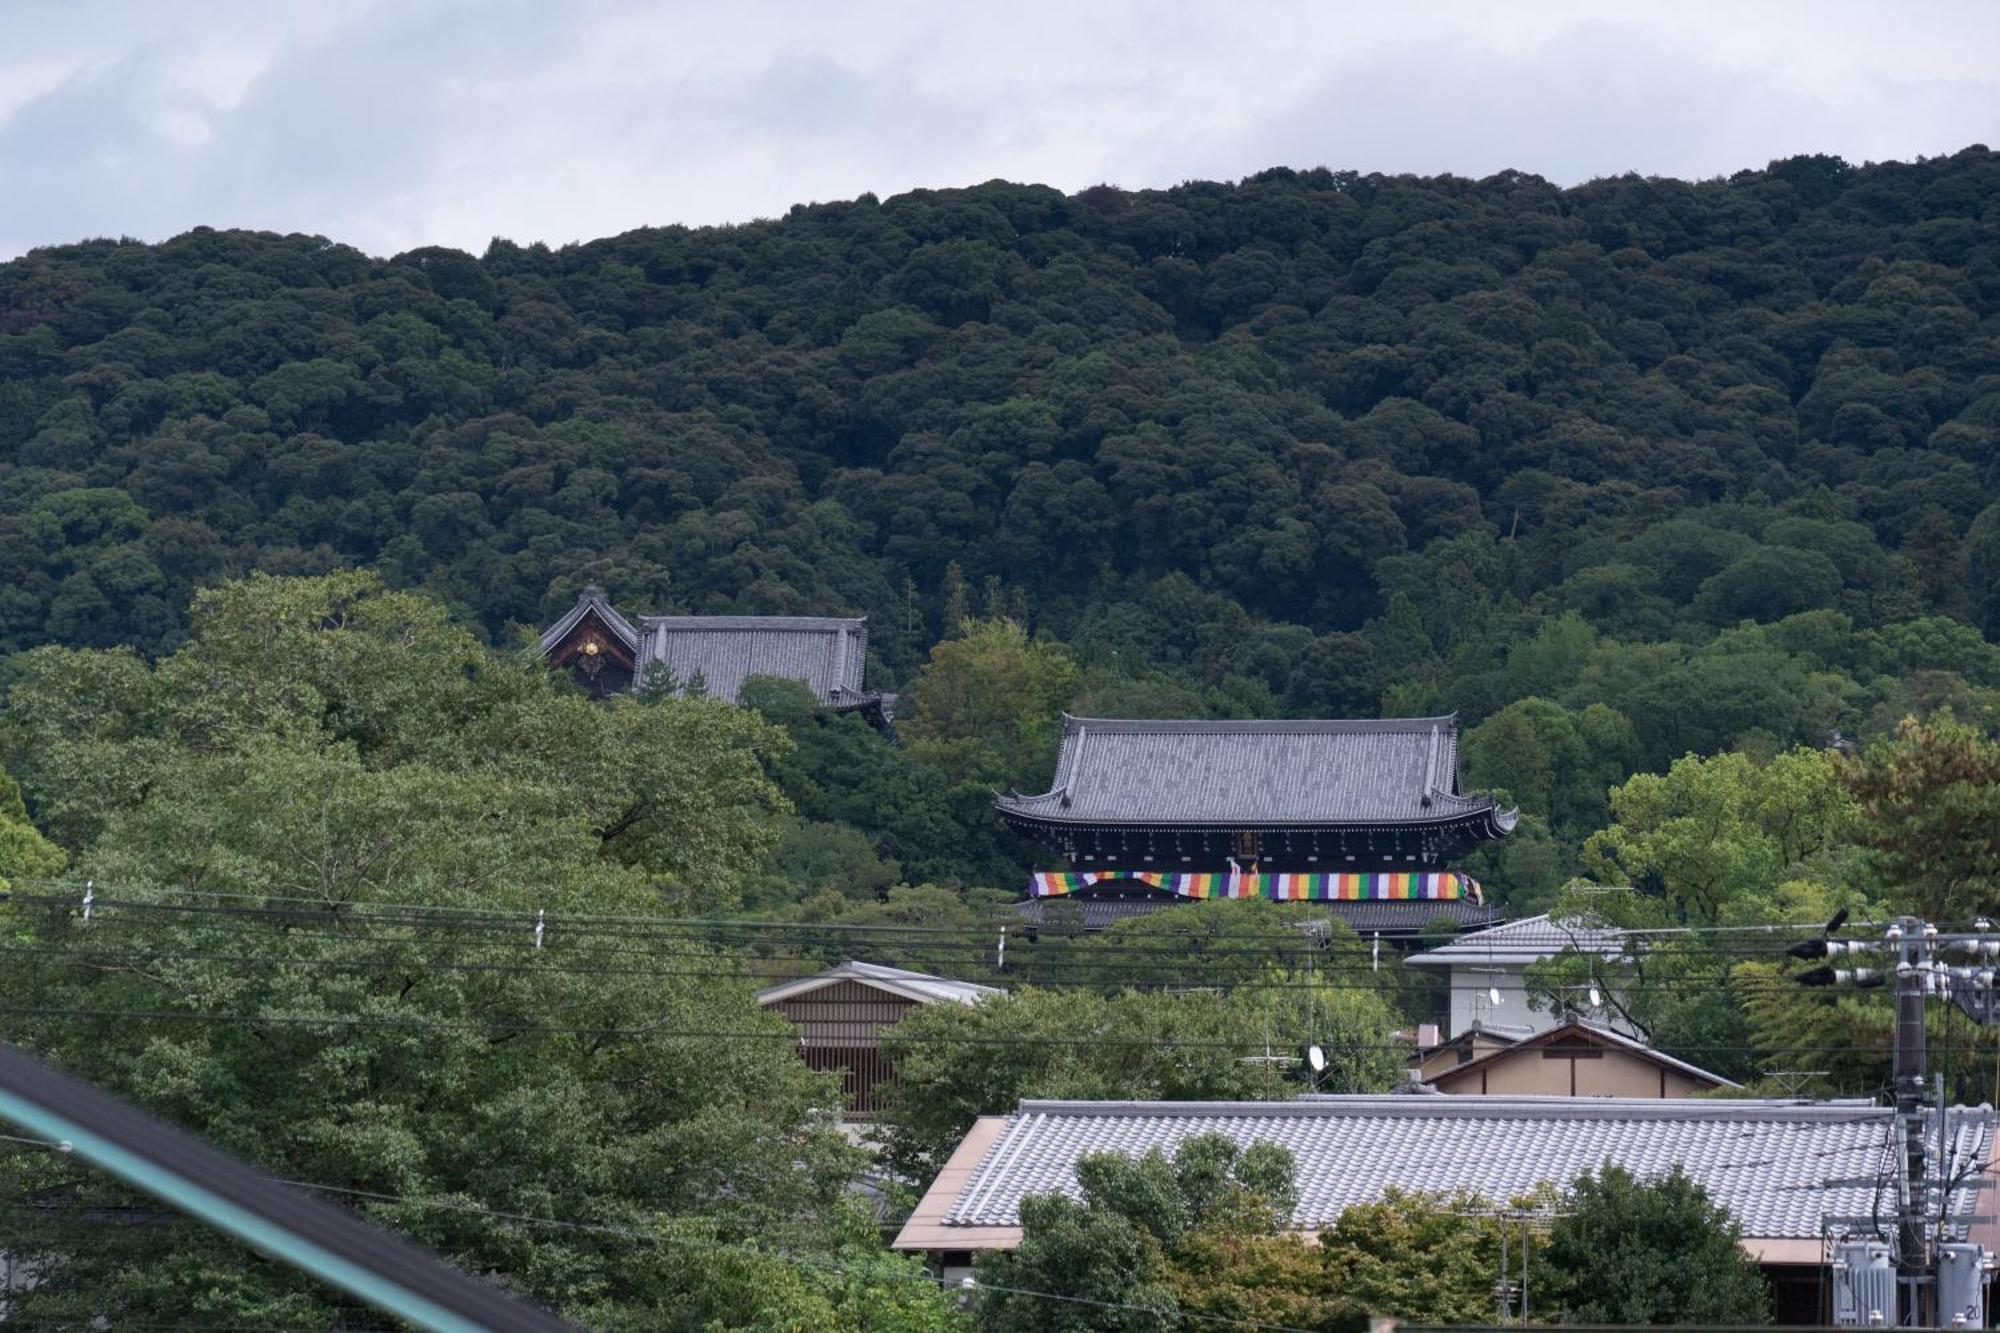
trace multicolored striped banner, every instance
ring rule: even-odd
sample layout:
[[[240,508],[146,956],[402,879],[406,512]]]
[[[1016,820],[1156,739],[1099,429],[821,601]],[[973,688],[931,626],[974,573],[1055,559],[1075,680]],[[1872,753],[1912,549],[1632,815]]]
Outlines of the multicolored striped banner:
[[[1306,873],[1174,873],[1143,871],[1109,870],[1082,872],[1037,872],[1031,880],[1030,897],[1065,896],[1095,884],[1125,881],[1145,884],[1190,899],[1261,898],[1276,901],[1484,901],[1478,881],[1454,872]]]

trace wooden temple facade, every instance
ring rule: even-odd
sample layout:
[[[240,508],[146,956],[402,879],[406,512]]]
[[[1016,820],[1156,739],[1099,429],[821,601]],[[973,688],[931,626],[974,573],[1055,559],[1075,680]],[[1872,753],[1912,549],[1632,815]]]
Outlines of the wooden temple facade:
[[[866,689],[867,618],[863,617],[725,616],[624,616],[598,587],[586,587],[572,608],[541,635],[541,651],[551,668],[568,673],[595,696],[606,697],[656,683],[671,690],[696,692],[734,703],[746,679],[762,676],[801,681],[828,712],[859,712],[874,726],[886,730],[893,716],[894,697]]]
[[[1069,914],[1090,928],[1091,904],[1120,907],[1095,914],[1108,920],[1191,898],[1250,897],[1320,903],[1369,932],[1410,939],[1440,915],[1464,927],[1490,924],[1499,914],[1483,905],[1477,883],[1449,868],[1455,857],[1512,831],[1516,816],[1489,798],[1460,792],[1456,718],[1284,721],[1123,720],[1067,717],[1053,785],[1045,794],[1003,796],[995,806],[1010,826],[1048,846],[1063,868],[1035,875],[1030,887],[1030,920],[1057,922],[1056,900],[1078,904]]]

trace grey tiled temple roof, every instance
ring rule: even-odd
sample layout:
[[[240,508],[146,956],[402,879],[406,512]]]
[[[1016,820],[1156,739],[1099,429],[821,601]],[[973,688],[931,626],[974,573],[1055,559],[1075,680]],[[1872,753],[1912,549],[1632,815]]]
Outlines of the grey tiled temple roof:
[[[864,699],[863,672],[867,643],[866,618],[747,616],[646,616],[639,621],[644,639],[634,678],[643,681],[649,663],[662,662],[683,687],[699,672],[708,695],[734,702],[746,678],[761,675],[803,681],[822,704],[858,704]]]
[[[1373,720],[1267,721],[1122,720],[1067,717],[1053,787],[1043,795],[1004,797],[997,806],[1006,815],[1050,824],[1279,825],[1438,823],[1486,814],[1502,833],[1513,824],[1513,814],[1499,811],[1493,799],[1457,795],[1457,725],[1455,717]]]
[[[1502,1203],[1545,1182],[1562,1186],[1608,1160],[1646,1177],[1680,1166],[1736,1217],[1747,1237],[1819,1239],[1824,1219],[1870,1216],[1892,1124],[1891,1110],[1861,1103],[1517,1097],[1420,1098],[1383,1095],[1320,1097],[1280,1103],[1022,1102],[957,1193],[943,1219],[946,1227],[1016,1227],[1023,1195],[1056,1191],[1076,1195],[1074,1165],[1082,1154],[1112,1151],[1135,1155],[1157,1147],[1170,1155],[1183,1138],[1218,1131],[1242,1145],[1271,1140],[1293,1153],[1300,1200],[1292,1221],[1303,1229],[1329,1226],[1348,1206],[1377,1199],[1391,1186],[1419,1192],[1466,1192]],[[1953,1126],[1953,1161],[1985,1161],[1990,1151],[1990,1112],[1961,1112]],[[1955,1218],[1971,1217],[1980,1192],[1960,1189],[1951,1200]]]

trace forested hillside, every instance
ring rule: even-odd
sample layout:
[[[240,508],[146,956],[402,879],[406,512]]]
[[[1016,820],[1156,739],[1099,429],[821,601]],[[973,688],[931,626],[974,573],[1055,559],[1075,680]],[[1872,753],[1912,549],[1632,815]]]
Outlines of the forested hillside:
[[[1291,1175],[1254,1162],[1221,1222],[1150,1232],[1115,1206],[1226,1179],[1143,1158],[1130,1185],[1047,1208],[969,1314],[879,1240],[974,1120],[1030,1097],[1291,1097],[1305,1079],[1271,1052],[1321,1047],[1320,1090],[1385,1091],[1436,985],[1345,933],[1300,950],[1290,904],[1188,905],[1084,938],[994,931],[1034,854],[993,816],[994,789],[1045,786],[1061,713],[1234,716],[1460,712],[1464,780],[1520,804],[1517,832],[1466,865],[1513,914],[1545,907],[1660,932],[1619,960],[1572,950],[1531,970],[1535,1005],[1612,1011],[1659,1048],[1763,1091],[1868,1094],[1888,1080],[1889,1013],[1879,996],[1805,986],[1771,924],[1992,915],[2000,896],[2000,159],[1978,147],[1946,160],[1864,167],[1810,157],[1715,182],[1392,179],[1291,171],[1147,194],[1002,185],[808,207],[755,226],[374,259],[321,238],[199,231],[157,246],[91,241],[0,264],[0,935],[10,1008],[2,1035],[597,1328],[1043,1328],[1049,1300],[1342,1327],[1375,1310],[1460,1321],[1488,1308],[1494,1228],[1460,1201],[1391,1199],[1306,1248],[1270,1234]],[[0,1156],[11,1249],[35,1257],[23,1318],[302,1329],[369,1326],[310,1286],[16,1137]],[[898,745],[787,681],[751,681],[737,707],[654,688],[600,705],[517,650],[591,581],[629,611],[870,614],[873,687],[902,693]],[[1007,985],[1007,997],[920,1010],[888,1040],[899,1074],[876,1126],[889,1192],[876,1211],[851,1189],[865,1156],[831,1128],[838,1080],[809,1073],[755,987],[856,955]],[[1934,1037],[1953,1101],[2000,1099],[1995,1051]],[[1380,1267],[1368,1249],[1459,1255],[1446,1279]],[[1537,1275],[1536,1290],[1594,1300],[1616,1281]],[[1730,1322],[1762,1312],[1749,1275]]]
[[[496,640],[553,617],[590,580],[634,611],[869,613],[877,684],[904,684],[966,614],[1013,618],[1062,660],[1023,706],[1234,715],[1460,711],[1470,780],[1510,791],[1532,818],[1500,880],[1551,887],[1607,813],[1607,786],[1688,752],[1819,744],[1949,702],[1961,716],[1992,717],[2000,697],[1997,469],[2000,464],[2000,158],[1978,146],[1946,159],[1858,168],[1821,156],[1704,183],[1622,178],[1565,190],[1513,173],[1478,181],[1288,171],[1141,193],[1002,184],[796,208],[784,219],[725,229],[660,228],[557,250],[496,241],[482,258],[431,248],[380,261],[319,237],[197,231],[157,246],[96,240],[0,264],[0,652],[48,642],[166,651],[183,640],[190,589],[244,572],[306,573],[359,564],[442,597]],[[953,863],[950,821],[930,839],[868,831],[878,853],[929,859],[922,877],[969,880],[1005,858]],[[1041,751],[1031,725],[976,779],[1033,782]]]

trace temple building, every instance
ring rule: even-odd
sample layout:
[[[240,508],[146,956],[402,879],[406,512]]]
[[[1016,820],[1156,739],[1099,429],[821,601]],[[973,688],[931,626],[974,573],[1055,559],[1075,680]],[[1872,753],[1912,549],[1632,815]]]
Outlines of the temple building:
[[[886,729],[892,717],[895,696],[869,692],[865,686],[867,618],[768,616],[642,616],[632,620],[616,611],[599,587],[586,587],[573,607],[541,635],[541,652],[552,668],[565,671],[599,698],[635,689],[652,680],[674,690],[696,692],[734,703],[746,679],[763,676],[800,681],[829,712],[859,712],[874,726]]]
[[[1002,797],[995,806],[1010,826],[1050,847],[1065,868],[1035,875],[1022,915],[1039,924],[1072,919],[1085,929],[1185,899],[1251,897],[1324,903],[1364,933],[1411,940],[1438,916],[1463,927],[1491,924],[1499,914],[1483,905],[1476,882],[1448,868],[1455,857],[1512,831],[1516,816],[1489,797],[1460,794],[1455,717],[1372,720],[1260,721],[1118,720],[1066,717],[1053,787],[1043,795]]]

